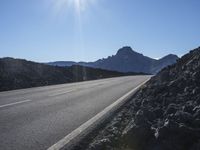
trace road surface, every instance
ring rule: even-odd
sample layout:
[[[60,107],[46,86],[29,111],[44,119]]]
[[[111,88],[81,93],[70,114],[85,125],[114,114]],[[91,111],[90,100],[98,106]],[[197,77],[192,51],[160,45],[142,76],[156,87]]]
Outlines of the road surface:
[[[26,89],[3,92],[0,92],[0,149],[5,150],[43,150],[47,149],[67,135],[104,109],[105,108],[110,105],[122,96],[149,78],[151,76],[129,76],[125,77],[121,77],[75,83],[41,87]]]

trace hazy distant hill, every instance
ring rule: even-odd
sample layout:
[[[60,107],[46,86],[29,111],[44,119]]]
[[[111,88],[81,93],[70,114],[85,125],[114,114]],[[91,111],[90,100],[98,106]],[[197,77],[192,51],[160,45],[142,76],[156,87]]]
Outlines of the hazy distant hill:
[[[65,83],[80,81],[97,79],[120,76],[135,74],[136,73],[120,73],[120,72],[97,69],[86,67],[76,65],[69,67],[61,67],[53,66],[42,64],[20,59],[6,58],[1,58],[0,61],[0,91],[17,89],[48,85],[60,84]]]
[[[119,49],[116,55],[110,56],[108,58],[100,59],[94,62],[87,62],[89,63],[83,62],[78,62],[80,63],[72,62],[74,63],[66,61],[58,62],[60,61],[54,62],[48,63],[48,64],[56,66],[69,66],[75,64],[77,64],[91,67],[104,69],[117,71],[122,72],[143,72],[150,73],[154,74],[158,72],[163,68],[167,66],[175,63],[178,58],[178,56],[171,54],[168,55],[158,60],[148,57],[134,51],[133,51],[131,47],[124,47],[120,49]]]

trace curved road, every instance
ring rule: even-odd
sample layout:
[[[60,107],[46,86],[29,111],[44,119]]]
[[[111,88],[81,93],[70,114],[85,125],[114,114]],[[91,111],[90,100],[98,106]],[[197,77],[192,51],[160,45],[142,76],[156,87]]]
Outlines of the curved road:
[[[117,100],[122,96],[152,76],[128,76],[126,77],[121,77],[90,81],[76,83],[42,87],[18,90],[4,92],[0,92],[0,149],[5,150],[43,150],[47,149],[74,130]]]

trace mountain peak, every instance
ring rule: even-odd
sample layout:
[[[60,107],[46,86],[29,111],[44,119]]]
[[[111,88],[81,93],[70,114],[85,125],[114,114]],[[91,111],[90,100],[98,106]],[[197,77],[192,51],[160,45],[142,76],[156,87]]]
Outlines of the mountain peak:
[[[161,60],[168,59],[173,60],[177,60],[179,57],[177,55],[173,54],[169,54],[165,56],[160,59]]]
[[[131,47],[129,46],[125,46],[123,47],[118,50],[116,55],[127,55],[135,53]]]

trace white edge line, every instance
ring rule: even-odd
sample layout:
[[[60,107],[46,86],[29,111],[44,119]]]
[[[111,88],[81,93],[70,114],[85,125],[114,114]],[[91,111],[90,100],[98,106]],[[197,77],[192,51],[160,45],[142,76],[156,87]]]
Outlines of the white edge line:
[[[70,141],[77,137],[78,136],[89,127],[97,121],[104,116],[115,107],[119,106],[118,105],[132,96],[133,93],[137,91],[140,87],[148,81],[150,80],[150,78],[148,79],[147,80],[143,82],[135,88],[130,91],[121,97],[116,101],[107,107],[99,113],[89,120],[80,126],[62,139],[47,149],[48,150],[59,150],[63,148],[65,146],[70,143]]]
[[[1,108],[14,105],[23,103],[31,101],[32,100],[23,100],[25,101],[21,101],[7,104],[3,105],[0,105],[0,109]]]
[[[62,95],[75,91],[77,89],[72,89],[74,90],[71,90],[63,92],[52,94],[49,95],[49,97],[57,96]]]

